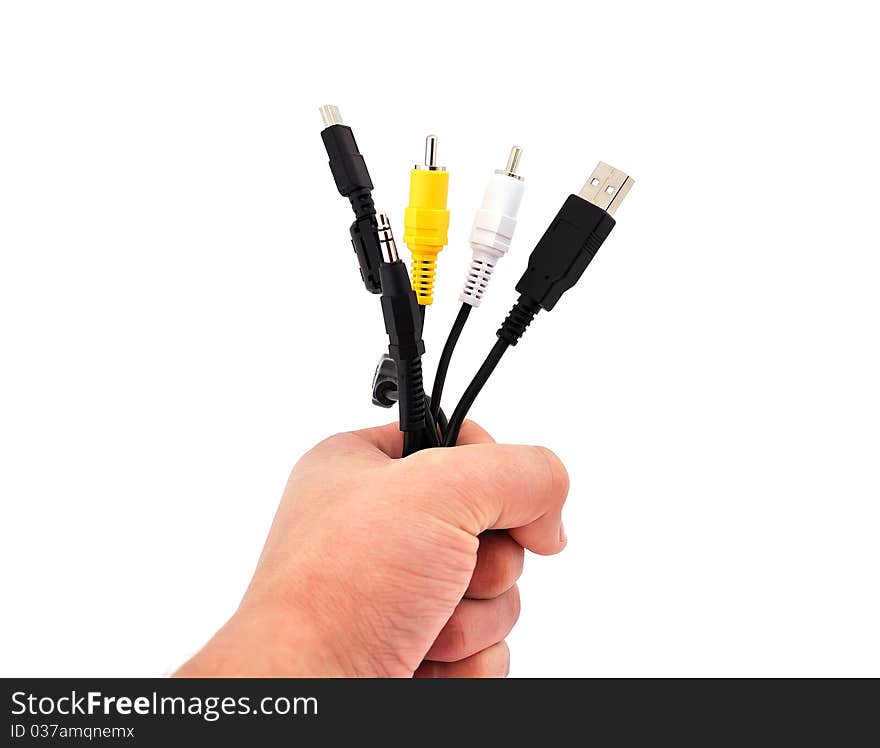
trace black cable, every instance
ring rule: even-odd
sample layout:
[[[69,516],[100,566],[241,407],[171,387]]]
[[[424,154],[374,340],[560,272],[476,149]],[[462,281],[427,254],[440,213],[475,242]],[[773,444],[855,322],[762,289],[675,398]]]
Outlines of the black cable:
[[[422,339],[422,314],[405,265],[399,258],[387,214],[379,213],[377,217],[378,242],[382,255],[379,271],[382,311],[389,342],[388,357],[393,363],[393,369],[396,373],[396,383],[400,430],[404,433],[402,454],[406,456],[422,449],[440,446],[440,439],[429,411],[429,402],[424,391],[421,357],[425,349]]]
[[[481,390],[496,367],[508,347],[516,345],[541,307],[522,295],[503,322],[496,334],[498,339],[475,376],[464,392],[451,417],[444,436],[443,446],[455,446],[461,428],[469,410]]]
[[[471,304],[463,303],[453,324],[446,341],[439,360],[436,373],[431,396],[431,409],[434,419],[438,420],[441,403],[442,393],[453,353],[472,308]]]
[[[530,255],[527,269],[515,287],[520,297],[497,333],[498,339],[461,398],[448,422],[441,408],[441,397],[451,358],[470,311],[470,305],[464,305],[457,316],[441,355],[431,399],[424,394],[420,359],[425,350],[422,335],[425,313],[410,285],[408,275],[397,255],[387,216],[377,216],[372,198],[373,185],[351,130],[343,122],[337,108],[329,105],[320,109],[325,126],[322,136],[338,191],[349,199],[356,218],[350,233],[365,287],[372,293],[381,293],[386,330],[389,336],[389,357],[396,367],[400,426],[404,434],[404,455],[435,446],[454,446],[467,413],[508,347],[515,346],[539,309],[551,311],[564,293],[575,286],[616,224],[613,216],[633,183],[629,176],[601,161],[577,195],[570,195]],[[380,365],[374,383],[374,403],[391,406],[394,376]]]
[[[426,422],[430,419],[431,423],[430,425],[438,435],[438,443],[434,446],[443,446],[443,440],[448,423],[447,418],[441,407],[436,418],[432,412],[432,402],[431,398],[426,396]]]
[[[402,457],[407,457],[417,452],[437,446],[431,438],[430,433],[426,428],[420,431],[410,432],[404,432]]]
[[[442,408],[439,409],[438,416],[435,420],[441,434],[441,438],[445,438],[445,435],[448,430],[448,420]]]
[[[410,455],[421,449],[418,445],[421,439],[421,432],[406,431],[408,432],[403,432],[403,441],[402,458]]]
[[[442,437],[438,432],[436,424],[430,412],[430,399],[422,394],[424,401],[424,416],[425,428],[416,430],[404,432],[402,458],[424,449],[442,447]],[[413,396],[417,397],[418,393],[414,391]]]
[[[427,410],[423,385],[422,369],[420,357],[399,360],[398,381],[398,390],[399,396],[398,403],[401,431],[411,430],[415,431],[427,427],[425,418]]]
[[[468,412],[482,388],[486,383],[510,344],[506,340],[498,339],[471,382],[466,389],[449,420],[444,439],[444,447],[455,446],[462,426]]]
[[[442,442],[443,434],[438,431],[437,425],[430,411],[430,399],[426,397],[426,412],[425,419],[431,448],[432,447],[442,447]]]
[[[421,358],[409,360],[402,369],[402,374],[399,378],[399,390],[401,397],[398,404],[401,414],[406,413],[405,418],[401,416],[401,426],[405,434],[410,434],[409,438],[404,437],[403,457],[420,450],[442,446],[434,419],[430,412],[430,400],[424,393],[423,384]]]
[[[391,406],[393,402],[390,396],[396,383],[397,388],[400,426],[404,434],[405,453],[441,444],[433,419],[427,418],[428,408],[423,388],[420,357],[424,350],[421,334],[426,308],[418,305],[404,265],[399,261],[386,215],[381,228],[372,197],[373,184],[351,128],[345,125],[337,108],[329,105],[320,109],[324,125],[321,135],[329,160],[329,165],[339,193],[348,198],[356,218],[350,229],[351,240],[359,265],[362,280],[367,290],[376,294],[383,293],[382,306],[390,344],[388,360],[391,366],[382,361],[377,369],[373,392],[374,402],[384,406]],[[387,258],[383,257],[382,247],[393,249]],[[392,371],[396,372],[398,382],[393,382]],[[384,289],[383,276],[388,287]]]
[[[390,408],[397,404],[399,398],[397,366],[394,360],[386,354],[380,361],[373,382],[373,404],[386,408]],[[426,421],[430,417],[433,423],[428,426],[438,433],[437,443],[431,446],[442,446],[443,438],[449,422],[442,408],[440,408],[436,417],[432,416],[431,399],[426,396]]]
[[[444,446],[454,446],[467,413],[508,347],[516,345],[540,309],[551,311],[563,295],[577,283],[616,224],[613,215],[632,185],[631,177],[601,161],[580,192],[569,196],[555,218],[530,254],[527,268],[516,286],[519,298],[497,332],[498,340],[466,390],[451,416],[444,438]]]

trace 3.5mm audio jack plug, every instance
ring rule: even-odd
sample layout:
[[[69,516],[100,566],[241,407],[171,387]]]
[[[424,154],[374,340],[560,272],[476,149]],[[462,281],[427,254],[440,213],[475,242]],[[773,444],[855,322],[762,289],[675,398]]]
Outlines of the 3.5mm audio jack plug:
[[[389,341],[388,354],[396,365],[397,373],[399,416],[400,430],[404,432],[424,431],[426,424],[426,408],[422,377],[421,357],[425,349],[422,339],[422,319],[415,293],[412,288],[405,264],[399,259],[389,220],[386,214],[379,212],[377,216],[378,238],[382,258],[379,269],[382,289],[381,303],[385,326]]]

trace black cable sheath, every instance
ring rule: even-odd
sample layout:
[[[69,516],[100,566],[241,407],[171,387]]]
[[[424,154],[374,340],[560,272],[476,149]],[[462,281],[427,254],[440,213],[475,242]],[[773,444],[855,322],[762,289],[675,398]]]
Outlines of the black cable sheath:
[[[518,299],[496,333],[498,339],[473,379],[464,392],[450,419],[444,435],[443,446],[455,446],[462,426],[468,412],[482,388],[486,383],[507,349],[517,344],[541,307],[527,296],[523,294]]]
[[[403,442],[402,457],[405,457],[417,451],[415,447],[416,432],[406,431],[408,432],[403,432]]]
[[[426,411],[425,415],[426,427],[431,447],[438,447],[442,446],[442,436],[438,432],[436,423],[430,411],[430,401],[426,396]]]
[[[446,378],[453,353],[472,308],[471,304],[463,303],[453,324],[442,351],[438,364],[431,396],[431,411],[435,421],[439,418],[442,394]]]
[[[507,349],[510,345],[509,341],[499,338],[493,347],[471,382],[466,389],[449,420],[444,439],[444,447],[455,446],[463,423],[470,408],[483,387],[486,383]]]
[[[432,439],[431,434],[427,428],[421,430],[404,432],[402,457],[406,457],[419,451],[438,446],[436,438]]]
[[[426,428],[427,403],[423,388],[421,359],[417,357],[413,359],[398,361],[398,391],[399,395],[398,404],[400,419],[400,427],[402,431],[412,431],[417,432]]]
[[[448,420],[442,408],[440,408],[438,416],[435,420],[438,426],[440,431],[441,437],[445,438],[445,435],[448,429]]]
[[[432,422],[430,425],[438,435],[438,442],[435,446],[443,446],[443,440],[448,423],[445,413],[440,409],[437,417],[435,418],[432,412],[432,403],[431,398],[426,396],[426,423],[429,418]]]
[[[404,432],[403,449],[402,456],[405,457],[423,449],[441,446],[434,420],[430,413],[428,399],[423,391],[421,361],[419,357],[400,363],[398,373],[400,387],[398,404],[401,414],[406,413],[406,417],[402,418],[401,427]]]

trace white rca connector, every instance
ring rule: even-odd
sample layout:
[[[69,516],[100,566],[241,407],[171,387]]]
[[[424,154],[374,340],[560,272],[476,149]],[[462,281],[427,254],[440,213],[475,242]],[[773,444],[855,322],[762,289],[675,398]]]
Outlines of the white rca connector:
[[[491,177],[485,191],[481,206],[475,217],[469,241],[473,253],[470,267],[459,300],[473,307],[478,307],[498,261],[508,251],[516,225],[516,219],[524,189],[524,180],[516,172],[522,153],[520,146],[514,146],[511,150],[506,168],[495,172]]]

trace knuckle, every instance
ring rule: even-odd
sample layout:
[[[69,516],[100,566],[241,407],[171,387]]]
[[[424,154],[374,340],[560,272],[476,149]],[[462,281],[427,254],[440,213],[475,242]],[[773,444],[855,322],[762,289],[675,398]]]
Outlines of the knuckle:
[[[524,553],[523,548],[505,534],[497,555],[498,560],[495,565],[495,576],[494,581],[499,592],[503,592],[513,586],[521,574],[523,565]]]
[[[338,432],[324,439],[315,446],[314,450],[337,449],[350,443],[355,438],[355,434],[352,432]]]
[[[461,659],[466,651],[467,639],[465,628],[459,615],[453,613],[452,617],[448,620],[435,644],[436,651],[432,651],[432,657],[441,661],[455,661]]]
[[[490,441],[495,441],[488,432],[488,431],[475,421],[470,419],[464,421],[461,431],[472,432],[474,436]]]
[[[500,559],[489,566],[486,572],[486,577],[484,583],[486,588],[484,591],[486,597],[493,597],[501,594],[509,588],[510,584],[510,572],[509,565]]]
[[[513,586],[523,571],[524,550],[504,532],[489,531],[480,537],[481,557],[478,561],[478,568],[472,591],[484,598],[492,598],[501,595]]]
[[[475,534],[485,527],[486,516],[486,491],[481,487],[485,479],[480,466],[467,461],[463,461],[448,453],[454,450],[432,449],[421,451],[400,462],[410,463],[401,467],[412,480],[411,496],[419,505],[443,516],[457,525]]]

